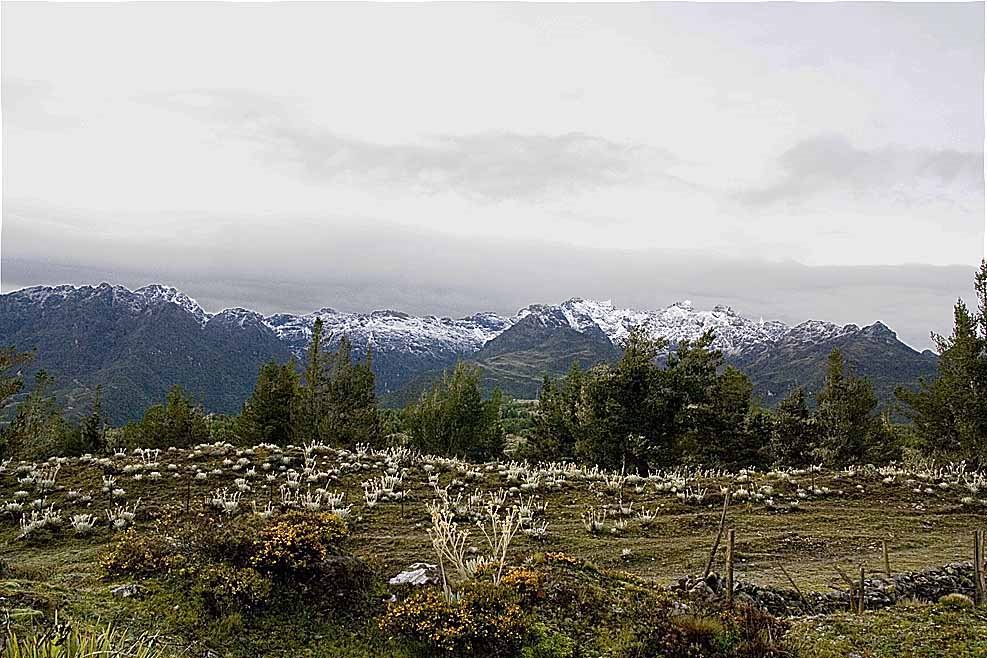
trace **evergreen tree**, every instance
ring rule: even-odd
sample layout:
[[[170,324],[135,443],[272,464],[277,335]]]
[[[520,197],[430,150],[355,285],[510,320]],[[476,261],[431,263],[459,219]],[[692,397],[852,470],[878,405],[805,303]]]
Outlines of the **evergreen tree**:
[[[382,435],[382,426],[375,393],[375,379],[372,367],[372,352],[368,346],[366,359],[360,363],[353,363],[350,341],[344,335],[330,361],[330,370],[326,387],[325,414],[320,421],[320,436],[332,443],[351,446],[361,443],[377,443]]]
[[[254,444],[259,443],[271,443],[283,446],[293,442],[299,423],[299,416],[302,394],[295,362],[292,360],[285,364],[279,364],[274,361],[266,363],[261,369],[251,397],[245,404],[237,424],[237,432],[241,440]]]
[[[657,359],[665,344],[664,340],[651,338],[643,328],[636,328],[628,334],[621,359],[614,366],[602,365],[591,370],[582,390],[578,414],[580,428],[575,451],[582,461],[610,468],[644,471],[649,467],[669,465],[677,459],[678,452],[677,437],[674,431],[674,420],[679,405],[668,385],[667,374],[657,365]]]
[[[191,401],[178,384],[168,391],[164,404],[154,405],[146,411],[141,421],[129,424],[125,430],[128,444],[135,444],[141,447],[158,448],[176,447],[183,448],[208,441],[210,436],[209,426],[202,409]]]
[[[534,425],[529,435],[526,456],[532,459],[553,460],[569,459],[574,457],[579,427],[578,413],[583,386],[584,374],[578,362],[574,362],[568,374],[557,383],[544,376],[537,409],[534,415]]]
[[[709,385],[699,390],[702,396],[689,404],[686,409],[688,420],[687,444],[694,458],[702,463],[736,467],[757,466],[762,460],[766,436],[754,434],[750,419],[753,387],[746,375],[729,365],[721,374],[707,373],[711,378]]]
[[[930,382],[922,381],[918,392],[900,388],[895,393],[904,404],[928,453],[952,459],[965,459],[981,465],[987,463],[987,261],[982,261],[975,278],[975,288],[978,300],[977,312],[972,314],[962,300],[958,300],[954,308],[954,327],[951,335],[947,337],[932,334],[939,356],[937,377]]]
[[[340,445],[352,446],[358,443],[377,443],[383,434],[381,418],[377,405],[371,352],[368,346],[366,358],[362,363],[353,363],[351,344],[346,336],[341,337],[335,351],[326,355],[322,348],[324,327],[321,319],[316,319],[305,366],[305,381],[301,391],[301,408],[298,425],[301,440],[319,440]]]
[[[71,441],[73,429],[61,415],[50,392],[54,380],[43,369],[36,372],[34,387],[23,402],[18,405],[15,417],[7,433],[6,453],[11,456],[27,459],[45,458],[62,453]]]
[[[798,387],[780,402],[773,416],[770,433],[770,453],[773,463],[777,465],[800,467],[808,465],[811,461],[811,456],[814,449],[813,422],[806,400],[805,392],[802,387]]]
[[[568,377],[579,385],[547,383],[543,388],[540,427],[533,432],[537,445],[564,450],[568,437],[574,437],[575,455],[585,463],[638,472],[676,465],[684,460],[718,465],[757,465],[765,459],[768,419],[766,413],[752,408],[752,383],[737,369],[724,366],[722,353],[712,348],[714,334],[708,331],[694,341],[681,341],[667,357],[665,367],[659,366],[659,358],[666,344],[663,340],[653,338],[641,327],[629,332],[621,359],[614,365],[601,365],[578,377]]]
[[[19,369],[34,359],[34,352],[17,353],[13,347],[7,348],[0,348],[0,411],[5,407],[9,399],[21,391],[23,387],[23,378]]]
[[[211,413],[206,416],[206,421],[209,433],[208,441],[212,443],[221,442],[237,445],[255,444],[256,442],[244,433],[244,421],[242,415],[231,415]]]
[[[90,413],[84,420],[80,428],[80,442],[79,451],[83,453],[100,454],[104,453],[106,448],[105,437],[106,424],[102,414],[101,406],[102,386],[98,384],[95,391],[92,409]]]
[[[299,437],[304,441],[314,440],[318,438],[319,426],[324,415],[325,389],[324,383],[325,373],[324,356],[322,350],[324,324],[321,318],[317,317],[314,323],[309,347],[307,351],[301,402],[301,411],[298,423]]]
[[[501,394],[496,390],[489,400],[483,400],[480,388],[480,370],[474,365],[458,362],[451,372],[445,372],[440,380],[415,403],[406,407],[403,413],[403,424],[413,444],[425,453],[463,457],[476,460],[490,459],[503,453],[504,435],[500,420]]]
[[[560,381],[544,381],[526,456],[545,459],[574,456],[583,463],[638,472],[674,466],[684,461],[736,467],[763,464],[768,458],[772,423],[770,413],[753,405],[753,386],[745,374],[725,364],[722,353],[712,348],[715,336],[710,330],[693,341],[682,340],[666,358],[664,368],[658,363],[666,345],[664,340],[652,338],[644,328],[635,328],[628,334],[620,360],[615,365],[601,364],[584,373],[576,368]]]
[[[0,413],[6,407],[12,397],[22,390],[24,383],[20,368],[29,363],[34,357],[34,353],[18,353],[12,348],[0,348]],[[17,440],[13,433],[13,428],[5,427],[0,430],[0,458],[4,458],[13,454]]]
[[[827,464],[840,465],[877,461],[877,457],[888,450],[887,442],[891,439],[876,413],[877,401],[871,383],[865,379],[858,378],[849,372],[840,351],[834,348],[829,357],[827,371],[823,388],[817,396],[818,404],[814,416],[818,442],[813,455]]]

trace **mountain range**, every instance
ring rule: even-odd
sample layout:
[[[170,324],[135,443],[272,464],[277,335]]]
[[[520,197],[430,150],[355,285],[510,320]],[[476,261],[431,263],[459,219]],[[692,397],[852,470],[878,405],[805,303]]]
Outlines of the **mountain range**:
[[[780,321],[746,318],[724,305],[701,311],[685,300],[655,311],[619,309],[609,302],[573,298],[559,304],[531,304],[508,317],[486,312],[458,319],[413,315],[388,309],[354,314],[326,308],[304,315],[278,314],[268,316],[240,307],[209,314],[188,296],[170,286],[152,285],[133,290],[104,283],[98,286],[38,286],[0,295],[0,345],[38,352],[27,374],[42,367],[56,378],[56,394],[71,416],[84,414],[95,385],[103,384],[105,409],[114,423],[135,419],[177,382],[213,412],[237,412],[249,395],[261,364],[270,360],[302,359],[317,317],[323,318],[328,349],[347,335],[358,358],[370,348],[379,392],[386,404],[404,404],[458,360],[473,360],[483,371],[485,388],[499,387],[517,397],[536,397],[543,375],[560,376],[576,361],[585,367],[619,358],[621,341],[638,325],[674,344],[712,329],[716,335],[714,346],[753,380],[756,395],[769,405],[800,384],[812,394],[820,388],[827,354],[839,346],[856,372],[873,380],[879,398],[890,403],[895,385],[909,385],[935,372],[937,357],[930,351],[919,352],[899,341],[892,330],[880,322],[863,327],[810,320],[791,327]]]

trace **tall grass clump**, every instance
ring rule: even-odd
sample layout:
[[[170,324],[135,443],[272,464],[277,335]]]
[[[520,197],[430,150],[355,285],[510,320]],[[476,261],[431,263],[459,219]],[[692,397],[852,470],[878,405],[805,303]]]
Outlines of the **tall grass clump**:
[[[110,624],[95,631],[60,622],[56,618],[53,624],[43,628],[33,627],[25,631],[19,631],[8,625],[0,641],[0,654],[6,658],[169,658],[176,655],[160,645],[157,637],[145,633],[135,636],[130,635],[126,630]]]

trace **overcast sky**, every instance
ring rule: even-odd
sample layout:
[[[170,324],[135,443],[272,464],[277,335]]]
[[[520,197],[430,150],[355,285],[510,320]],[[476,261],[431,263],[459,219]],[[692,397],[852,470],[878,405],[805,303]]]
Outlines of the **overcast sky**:
[[[954,298],[970,295],[971,272],[984,250],[984,4],[634,4],[614,5],[424,4],[120,4],[104,6],[4,3],[2,9],[3,204],[2,290],[40,283],[172,283],[213,309],[234,305],[298,312],[328,305],[347,310],[393,307],[420,313],[511,312],[521,305],[578,296],[611,298],[620,305],[656,308],[684,297],[795,323],[809,317],[862,324],[883,320],[915,347],[927,347],[929,329],[947,332]]]

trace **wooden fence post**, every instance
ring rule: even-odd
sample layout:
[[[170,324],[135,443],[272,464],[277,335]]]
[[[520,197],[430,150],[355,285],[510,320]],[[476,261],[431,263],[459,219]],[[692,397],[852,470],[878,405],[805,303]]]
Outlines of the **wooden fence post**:
[[[982,587],[981,590],[983,599],[984,594],[987,589],[987,574],[985,574],[985,566],[987,566],[987,530],[981,530],[980,549],[980,556],[981,566],[980,571]]]
[[[865,570],[864,566],[860,566],[859,593],[858,613],[863,615],[865,608]]]
[[[733,608],[734,596],[734,562],[735,540],[735,529],[728,529],[728,535],[726,565],[726,580],[727,604],[729,608]]]
[[[814,606],[811,604],[792,577],[784,567],[783,565],[779,564],[780,569],[801,599],[805,607],[807,613],[814,611]]]
[[[707,564],[703,573],[703,580],[709,577],[711,572],[718,547],[724,531],[725,524],[728,506],[730,501],[730,491],[728,490],[725,495],[724,499],[724,503],[719,523],[718,531],[715,540],[713,544]]]
[[[192,486],[192,476],[190,473],[187,478],[187,486],[185,508],[185,512],[186,516],[190,514],[191,484]]]
[[[983,576],[982,572],[983,562],[983,553],[982,538],[980,530],[975,530],[973,534],[974,542],[974,604],[977,606],[981,605],[983,597]]]
[[[848,596],[849,604],[849,608],[851,612],[855,611],[857,607],[856,591],[857,587],[856,583],[840,568],[838,564],[834,564],[834,567],[842,580],[845,582],[849,589]]]
[[[979,553],[980,563],[981,603],[985,597],[985,590],[987,590],[987,574],[985,574],[985,565],[987,565],[987,531],[981,529],[980,534],[980,549]]]

